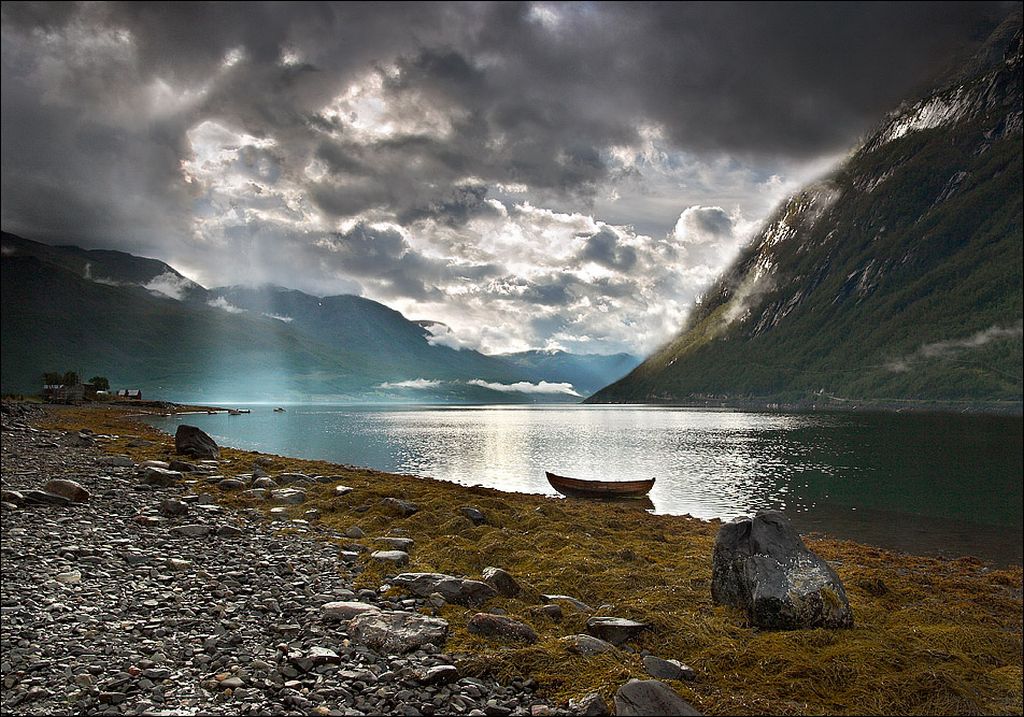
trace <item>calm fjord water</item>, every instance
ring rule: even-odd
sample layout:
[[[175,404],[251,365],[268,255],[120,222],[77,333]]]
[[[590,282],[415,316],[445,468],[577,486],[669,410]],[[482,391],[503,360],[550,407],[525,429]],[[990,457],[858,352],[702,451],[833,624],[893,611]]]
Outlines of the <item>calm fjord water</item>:
[[[153,420],[154,425],[172,433],[181,422],[199,426],[222,444],[267,452],[332,461],[514,491],[555,494],[545,480],[544,470],[579,478],[618,480],[657,477],[651,497],[656,512],[728,519],[767,508],[785,509],[800,529],[923,554],[972,555],[1003,564],[1022,563],[1022,422],[1020,418],[886,414],[786,414],[622,406],[372,406],[288,405],[286,413],[274,413],[271,406],[251,406],[252,413],[238,416],[201,414]]]

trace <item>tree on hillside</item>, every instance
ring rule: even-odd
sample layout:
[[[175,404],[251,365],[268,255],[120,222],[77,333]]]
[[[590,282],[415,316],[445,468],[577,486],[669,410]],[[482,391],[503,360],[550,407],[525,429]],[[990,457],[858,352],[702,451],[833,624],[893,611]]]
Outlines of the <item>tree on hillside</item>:
[[[110,387],[109,381],[106,377],[100,376],[95,376],[88,380],[97,391],[108,391]]]

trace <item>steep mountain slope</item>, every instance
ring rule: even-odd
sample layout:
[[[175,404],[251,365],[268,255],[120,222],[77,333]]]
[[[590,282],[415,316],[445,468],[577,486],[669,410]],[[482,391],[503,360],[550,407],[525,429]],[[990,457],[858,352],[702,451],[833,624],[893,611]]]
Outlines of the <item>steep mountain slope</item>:
[[[898,108],[836,172],[784,203],[728,272],[707,292],[680,335],[627,376],[588,399],[594,402],[701,402],[711,400],[800,401],[804,400],[1022,402],[1022,171],[1021,20],[1019,12],[1005,22],[958,75],[926,97]]]
[[[88,250],[73,246],[51,246],[3,232],[1,240],[5,255],[34,256],[44,263],[58,266],[89,280],[114,286],[139,286],[162,293],[177,299],[205,302],[209,297],[203,287],[185,277],[164,262],[114,250]]]

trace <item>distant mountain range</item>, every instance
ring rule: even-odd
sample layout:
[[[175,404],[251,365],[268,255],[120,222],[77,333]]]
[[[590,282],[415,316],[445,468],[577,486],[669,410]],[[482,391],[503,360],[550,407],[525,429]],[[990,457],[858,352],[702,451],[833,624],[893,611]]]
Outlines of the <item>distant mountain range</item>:
[[[993,403],[1019,407],[1022,399],[1022,130],[1021,16],[1019,8],[957,73],[928,94],[893,111],[854,154],[832,174],[784,202],[736,262],[704,296],[679,335],[624,378],[589,398],[593,402],[733,403],[746,401],[884,405],[911,402]]]
[[[380,303],[354,296],[319,297],[276,286],[204,288],[162,262],[121,252],[45,245],[6,233],[2,234],[2,391],[36,393],[43,371],[77,370],[86,377],[105,374],[115,387],[142,388],[146,394],[176,400],[277,400],[512,402],[576,401],[631,370],[641,359],[623,353],[611,356],[540,352],[490,356],[443,345],[431,330],[432,322],[414,322]]]

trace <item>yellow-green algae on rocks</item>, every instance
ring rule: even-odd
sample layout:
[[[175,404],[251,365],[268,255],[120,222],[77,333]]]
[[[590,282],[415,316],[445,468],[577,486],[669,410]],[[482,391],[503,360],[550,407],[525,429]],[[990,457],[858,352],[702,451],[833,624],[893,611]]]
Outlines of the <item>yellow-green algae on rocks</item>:
[[[373,538],[388,534],[415,539],[406,571],[433,571],[478,578],[486,566],[504,567],[525,589],[515,598],[498,597],[487,603],[534,627],[541,640],[532,645],[502,643],[468,633],[466,625],[476,610],[448,604],[439,612],[452,626],[446,650],[457,657],[464,674],[489,672],[502,679],[535,678],[548,698],[564,701],[596,690],[607,698],[630,677],[646,678],[639,650],[682,661],[697,670],[697,681],[669,683],[685,698],[706,714],[1022,714],[1022,570],[1018,568],[996,570],[975,559],[944,560],[911,556],[849,542],[810,536],[806,544],[833,565],[846,586],[857,624],[849,630],[757,631],[746,626],[743,613],[711,603],[711,552],[718,524],[681,516],[654,515],[626,506],[524,495],[300,459],[222,448],[221,474],[228,476],[251,472],[257,456],[269,460],[267,472],[335,475],[353,491],[336,498],[333,484],[309,485],[307,503],[287,508],[295,519],[311,508],[319,509],[322,522],[341,531],[356,525],[366,532],[360,543],[379,549]],[[86,429],[116,437],[100,442],[104,450],[141,460],[171,458],[174,439],[136,420],[125,407],[91,406],[53,410],[43,425],[64,430]],[[653,627],[632,644],[637,653],[622,650],[588,657],[572,654],[558,638],[583,631],[587,615],[566,607],[560,623],[537,611],[542,593],[570,595],[605,613],[650,623]],[[356,584],[374,589],[389,581],[385,566],[367,563]],[[225,504],[269,510],[272,504],[248,501],[212,486],[205,488]],[[388,496],[413,501],[420,511],[404,519],[383,503]],[[488,522],[476,526],[459,512],[464,505],[481,509]]]

